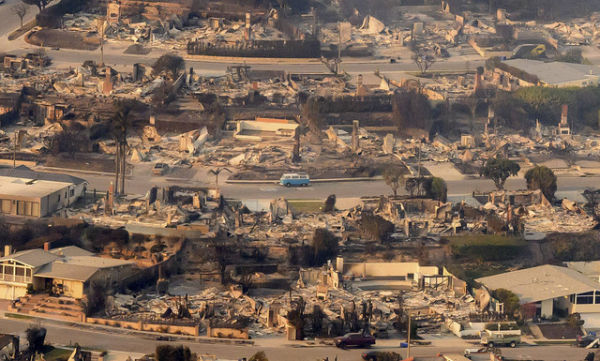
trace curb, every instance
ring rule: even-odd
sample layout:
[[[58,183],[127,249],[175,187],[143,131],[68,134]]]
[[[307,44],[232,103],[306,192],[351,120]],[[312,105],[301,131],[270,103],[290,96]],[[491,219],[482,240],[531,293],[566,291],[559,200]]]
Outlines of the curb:
[[[119,327],[91,324],[79,322],[73,322],[57,320],[50,318],[29,315],[16,312],[7,312],[10,314],[21,315],[31,317],[30,319],[24,320],[7,316],[5,311],[2,318],[17,321],[29,322],[32,320],[38,320],[73,328],[80,328],[93,331],[100,329],[107,332],[113,331],[114,333],[131,334],[135,336],[145,336],[154,339],[157,337],[165,337],[167,342],[178,341],[184,341],[200,343],[238,345],[238,346],[253,345],[256,343],[252,340],[240,340],[228,339],[208,338],[189,336],[183,336],[156,332],[132,330]]]
[[[383,180],[383,177],[379,176],[374,177],[368,177],[346,178],[334,178],[312,179],[311,178],[310,183],[318,183],[341,182],[353,182],[376,181]],[[231,180],[227,179],[224,183],[233,184],[279,184],[279,180]]]

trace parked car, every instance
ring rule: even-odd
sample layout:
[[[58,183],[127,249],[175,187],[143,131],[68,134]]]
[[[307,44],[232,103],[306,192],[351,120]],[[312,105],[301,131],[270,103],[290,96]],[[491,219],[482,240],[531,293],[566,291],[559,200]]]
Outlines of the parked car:
[[[164,163],[156,163],[153,168],[153,174],[156,175],[163,175],[166,171],[168,169],[168,165]]]
[[[372,351],[368,352],[365,352],[361,355],[363,359],[363,360],[370,361],[401,361],[403,357],[399,354],[395,352]]]
[[[594,343],[592,347],[594,348],[598,348],[600,346],[599,342],[595,342],[598,338],[599,337],[594,334],[588,334],[584,336],[577,336],[577,346],[580,347],[586,347],[593,343]]]
[[[513,348],[517,346],[521,341],[521,335],[520,330],[512,330],[498,331],[484,330],[481,334],[481,344],[489,347],[504,346],[509,346]]]
[[[299,173],[286,173],[281,176],[280,180],[280,184],[287,187],[294,186],[308,186],[310,183],[310,179],[308,175],[307,174]]]
[[[337,337],[334,340],[336,346],[343,348],[349,346],[364,347],[368,347],[376,343],[375,339],[372,335],[360,333],[349,333],[343,336]]]

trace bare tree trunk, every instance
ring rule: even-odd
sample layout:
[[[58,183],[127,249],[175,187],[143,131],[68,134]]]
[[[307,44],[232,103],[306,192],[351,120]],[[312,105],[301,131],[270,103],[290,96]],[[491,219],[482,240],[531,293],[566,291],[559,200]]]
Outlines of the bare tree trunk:
[[[118,143],[116,144],[115,163],[115,179],[114,190],[117,195],[119,191],[119,181],[120,161],[120,144]]]
[[[121,146],[121,179],[120,188],[121,186],[120,194],[123,195],[125,194],[125,183],[126,163],[126,156],[127,154],[126,149],[126,145],[124,142]]]

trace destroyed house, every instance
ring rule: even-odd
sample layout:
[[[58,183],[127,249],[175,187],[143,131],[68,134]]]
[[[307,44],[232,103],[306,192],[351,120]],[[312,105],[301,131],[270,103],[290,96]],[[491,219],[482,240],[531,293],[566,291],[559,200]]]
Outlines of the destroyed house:
[[[41,172],[36,172],[24,166],[13,168],[0,169],[0,215],[32,217],[46,217],[58,210],[69,206],[78,200],[85,193],[87,182],[83,179],[67,175]]]
[[[484,286],[490,292],[499,289],[506,289],[512,292],[518,297],[526,312],[528,317],[539,317],[550,318],[561,313],[571,314],[579,312],[587,327],[600,327],[600,283],[573,269],[551,265],[544,265],[476,279],[476,281]]]
[[[45,291],[60,295],[76,298],[82,298],[92,283],[110,287],[116,287],[135,272],[134,262],[94,256],[91,252],[73,246],[51,250],[34,249],[12,253],[11,246],[5,246],[5,256],[0,259],[0,299],[14,300],[27,294],[29,289],[36,291]]]
[[[19,337],[9,334],[0,334],[0,360],[10,360],[15,358],[19,353]]]

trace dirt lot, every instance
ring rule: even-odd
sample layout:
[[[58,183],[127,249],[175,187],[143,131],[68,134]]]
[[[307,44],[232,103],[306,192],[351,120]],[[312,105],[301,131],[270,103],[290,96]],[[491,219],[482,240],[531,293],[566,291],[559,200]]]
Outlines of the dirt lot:
[[[100,40],[97,36],[76,32],[72,32],[53,29],[44,29],[39,31],[33,32],[27,35],[25,39],[29,44],[40,46],[55,48],[64,48],[80,50],[94,50],[98,48],[100,44]]]
[[[68,154],[60,154],[56,156],[47,156],[45,163],[45,167],[51,167],[101,172],[114,172],[115,167],[114,158],[102,155],[83,153],[77,153],[73,159]],[[128,165],[128,175],[131,170]]]
[[[575,339],[577,336],[582,335],[581,329],[577,327],[575,329],[567,324],[540,324],[539,327],[542,333],[546,338],[551,339]]]

